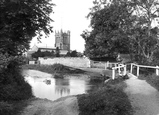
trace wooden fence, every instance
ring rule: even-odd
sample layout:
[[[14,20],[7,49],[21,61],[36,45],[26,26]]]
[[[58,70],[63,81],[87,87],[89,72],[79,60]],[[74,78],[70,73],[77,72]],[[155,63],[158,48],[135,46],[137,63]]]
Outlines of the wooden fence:
[[[95,61],[91,61],[91,67],[95,68],[93,67],[98,68],[105,69],[105,70],[109,68],[112,70],[112,77],[111,75],[112,79],[115,79],[116,75],[117,74],[121,76],[127,75],[126,74],[126,65],[116,62],[108,62],[110,61],[105,62]]]
[[[159,75],[159,66],[149,66],[143,65],[139,65],[132,63],[131,62],[130,73],[132,73],[133,67],[134,66],[138,67],[137,68],[137,72],[136,76],[139,76],[140,68],[149,68],[157,70],[156,71],[156,75]]]
[[[91,66],[92,64],[95,68],[95,66],[99,68],[105,69],[106,70],[107,68],[111,68],[112,70],[112,77],[111,75],[112,79],[115,79],[117,73],[118,74],[121,76],[123,76],[127,74],[127,67],[129,64],[130,68],[130,73],[132,73],[134,67],[138,68],[137,69],[137,70],[136,74],[137,72],[136,76],[139,76],[140,68],[148,68],[155,69],[156,73],[156,75],[159,75],[159,66],[152,66],[140,65],[133,63],[126,64],[122,64],[115,62],[110,62],[108,61],[106,62],[92,61]]]

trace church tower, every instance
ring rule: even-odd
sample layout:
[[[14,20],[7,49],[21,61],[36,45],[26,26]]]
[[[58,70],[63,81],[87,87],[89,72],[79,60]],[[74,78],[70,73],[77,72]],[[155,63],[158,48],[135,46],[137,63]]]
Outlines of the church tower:
[[[64,50],[70,51],[70,31],[64,32],[61,30],[62,31],[58,31],[56,32],[55,30],[55,47],[59,47],[59,49]]]

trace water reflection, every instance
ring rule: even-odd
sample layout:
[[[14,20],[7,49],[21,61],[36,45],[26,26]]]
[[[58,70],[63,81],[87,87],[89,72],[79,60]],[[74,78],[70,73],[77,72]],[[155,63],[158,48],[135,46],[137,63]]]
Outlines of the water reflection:
[[[51,80],[46,80],[48,79],[44,80],[44,81],[47,85],[51,85]]]
[[[51,76],[53,75],[47,74],[46,75],[48,77],[44,77],[45,76],[45,73],[42,73],[43,75],[43,77],[42,77],[40,76],[41,72],[33,70],[27,70],[22,74],[24,75],[26,80],[32,87],[32,89],[34,96],[41,98],[46,98],[51,100],[55,100],[61,97],[67,96],[70,95],[75,95],[80,94],[87,93],[91,91],[96,90],[97,87],[103,83],[100,81],[98,81],[98,82],[87,79],[80,79],[80,76],[72,76],[66,79],[56,79]]]
[[[69,84],[70,86],[69,81],[69,79],[55,79],[55,94],[62,96],[67,95],[71,94],[70,93],[70,89]]]

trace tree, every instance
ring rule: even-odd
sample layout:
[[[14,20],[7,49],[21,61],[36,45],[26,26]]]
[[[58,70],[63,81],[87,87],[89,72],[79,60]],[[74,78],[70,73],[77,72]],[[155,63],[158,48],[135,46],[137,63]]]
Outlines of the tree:
[[[39,49],[38,51],[32,54],[32,57],[38,59],[38,57],[54,57],[55,55],[54,56],[54,51],[50,52],[49,51],[41,52]]]
[[[0,96],[0,101],[15,100],[20,100],[27,99],[32,96],[31,86],[24,80],[24,76],[22,76],[20,68],[20,66],[23,62],[23,58],[21,57],[22,53],[26,51],[29,47],[29,44],[33,37],[38,36],[38,40],[42,36],[41,32],[43,31],[44,32],[46,36],[52,31],[51,28],[50,23],[52,20],[49,16],[49,15],[52,11],[53,4],[50,3],[51,0],[0,0],[0,58],[0,88],[1,86],[0,94],[4,94]]]
[[[128,43],[126,31],[126,28],[129,21],[129,25],[131,25],[131,21],[129,19],[131,15],[132,12],[129,12],[128,9],[129,9],[128,4],[125,3],[127,2],[122,2],[122,0],[120,0],[111,4],[106,4],[105,2],[105,5],[102,9],[102,5],[101,7],[100,2],[94,2],[95,6],[91,9],[91,11],[88,15],[89,18],[91,18],[91,22],[90,25],[92,28],[92,32],[84,31],[82,35],[86,42],[86,46],[85,44],[86,51],[85,51],[88,57],[99,57],[112,56],[117,52],[129,52],[127,47],[127,43],[123,41],[125,41],[125,39]]]
[[[132,7],[134,10],[133,15],[136,16],[136,19],[133,26],[132,31],[133,34],[132,34],[131,38],[134,42],[136,45],[138,49],[136,51],[137,54],[140,59],[142,58],[141,63],[145,63],[146,62],[150,64],[153,60],[154,54],[159,49],[158,44],[159,46],[158,35],[158,29],[157,25],[153,25],[153,24],[159,16],[159,1],[157,0],[132,0],[131,3],[132,3]],[[137,30],[139,31],[136,31]]]
[[[157,0],[110,0],[112,1],[106,0],[95,0],[94,2],[94,6],[88,16],[90,19],[91,17],[91,22],[90,26],[92,27],[92,31],[88,32],[89,31],[84,31],[82,35],[86,42],[86,49],[85,53],[90,57],[96,56],[101,57],[107,55],[114,55],[111,53],[115,52],[124,53],[130,53],[134,60],[140,63],[145,63],[149,64],[153,62],[154,58],[153,60],[154,55],[159,49],[158,31],[158,27],[155,25],[153,25],[154,21],[159,17],[159,1]]]
[[[78,57],[78,52],[75,50],[73,50],[70,55],[72,57]]]
[[[39,40],[42,35],[41,33],[42,31],[47,35],[51,32],[51,28],[52,28],[49,24],[52,20],[49,16],[49,15],[52,11],[53,4],[50,3],[51,0],[0,0],[0,52],[5,53],[7,52],[10,55],[17,56],[15,55],[20,55],[24,52],[29,48],[29,44],[33,37],[37,36],[38,34],[38,38]]]

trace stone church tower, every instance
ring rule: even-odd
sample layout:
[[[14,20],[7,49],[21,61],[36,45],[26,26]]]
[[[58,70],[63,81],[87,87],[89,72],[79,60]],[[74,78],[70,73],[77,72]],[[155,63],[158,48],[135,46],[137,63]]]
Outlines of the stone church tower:
[[[58,47],[60,48],[58,49],[70,51],[70,31],[64,32],[62,30],[59,32],[60,31],[56,32],[55,30],[55,45],[56,49]]]

